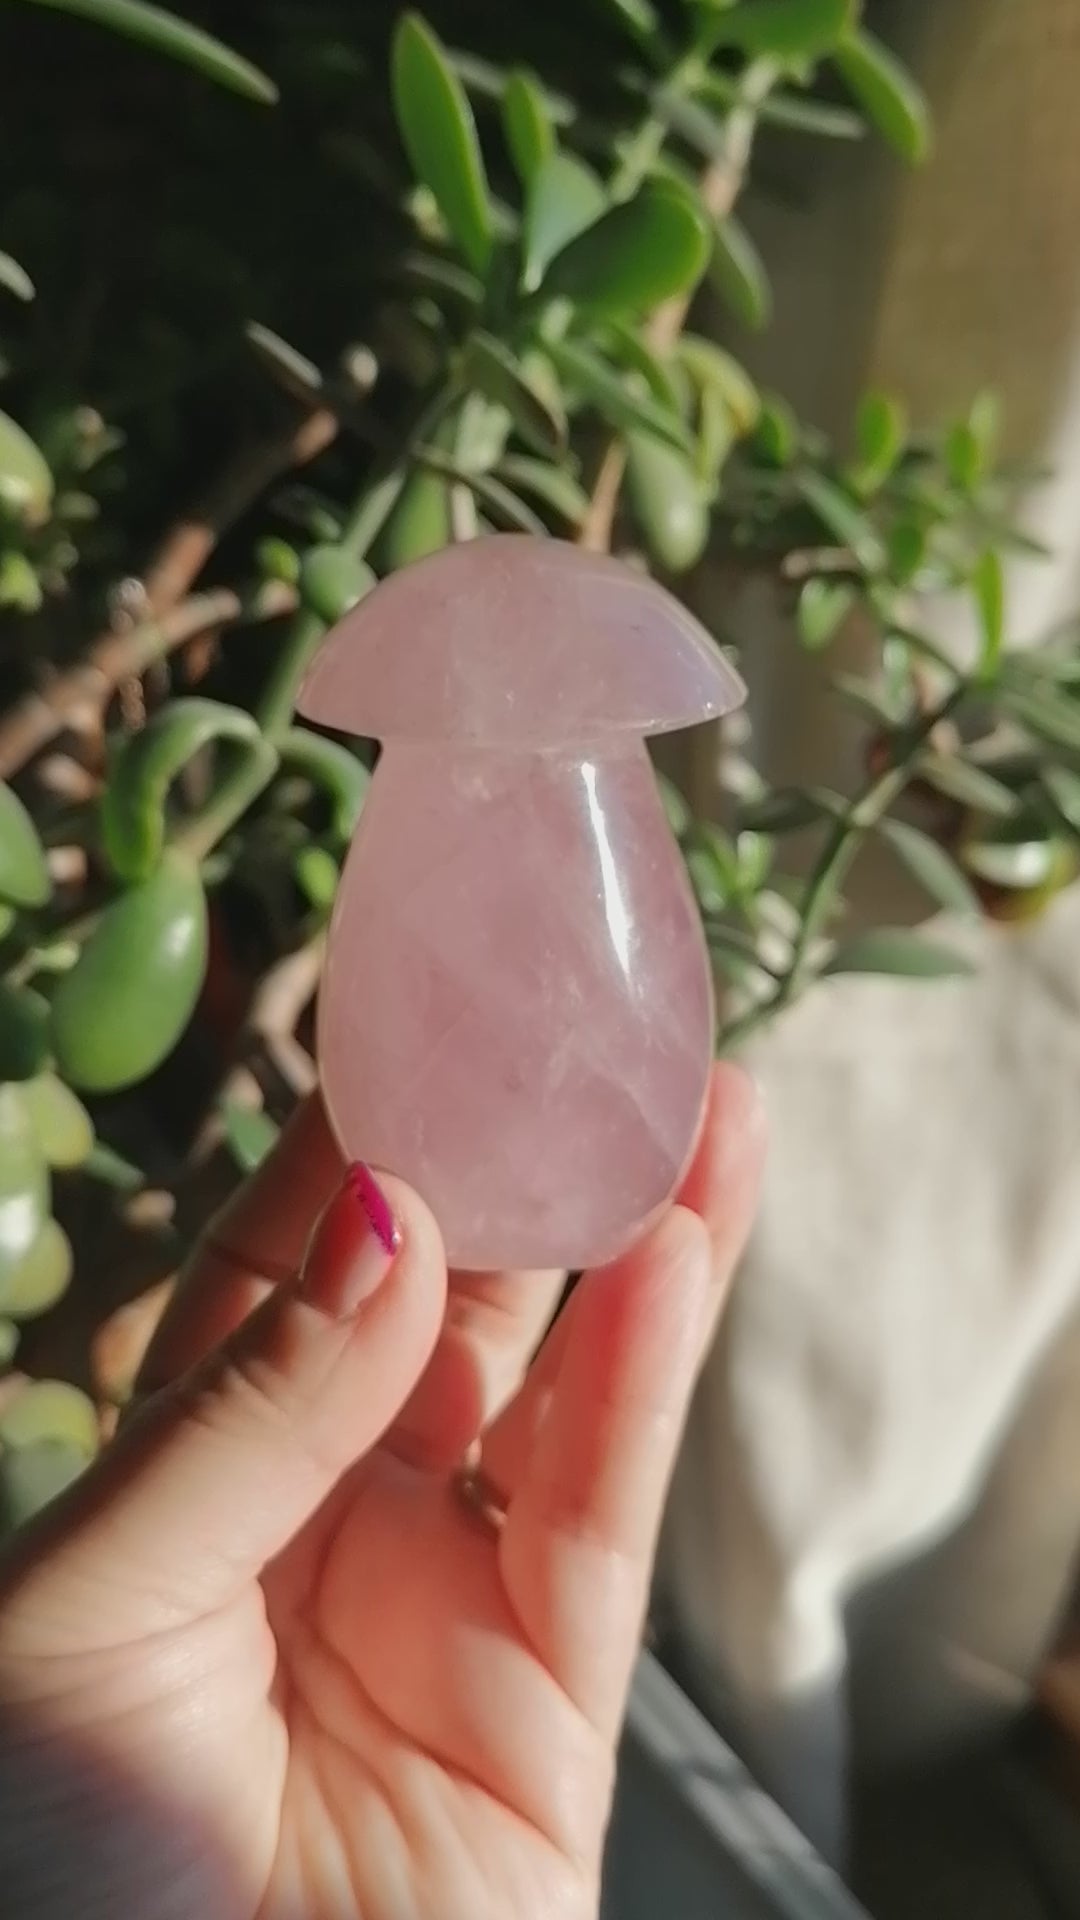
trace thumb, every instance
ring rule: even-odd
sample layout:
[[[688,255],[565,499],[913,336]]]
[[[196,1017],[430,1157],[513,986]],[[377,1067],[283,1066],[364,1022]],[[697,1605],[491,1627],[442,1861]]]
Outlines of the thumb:
[[[436,1343],[446,1302],[446,1260],[437,1226],[423,1203],[398,1180],[381,1182],[359,1165],[351,1167],[316,1226],[298,1276],[271,1295],[219,1349],[149,1403],[91,1472],[44,1516],[27,1571],[32,1586],[47,1577],[54,1600],[64,1588],[79,1598],[79,1644],[87,1646],[87,1594],[96,1594],[101,1644],[168,1628],[225,1605],[279,1553],[320,1507],[345,1472],[380,1439],[414,1387]],[[35,1608],[18,1608],[31,1631]]]

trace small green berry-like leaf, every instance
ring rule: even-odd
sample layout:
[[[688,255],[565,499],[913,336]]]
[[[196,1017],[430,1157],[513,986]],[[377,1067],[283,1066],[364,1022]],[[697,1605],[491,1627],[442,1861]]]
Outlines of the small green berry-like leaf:
[[[29,525],[39,525],[47,519],[54,494],[53,476],[40,449],[20,425],[7,414],[0,410],[0,507],[15,518]]]
[[[32,1079],[46,1064],[49,1054],[49,1019],[47,1002],[31,988],[0,980],[0,1081],[26,1082]]]
[[[9,786],[0,782],[0,899],[19,907],[36,908],[44,905],[50,896],[51,888],[44,849],[31,816],[22,802]]]
[[[171,1053],[195,1008],[205,972],[207,945],[207,905],[197,866],[177,853],[167,852],[151,877],[121,892],[105,910],[72,969],[60,980],[51,1007],[52,1042],[59,1069],[72,1085],[86,1092],[108,1092],[139,1082]]]

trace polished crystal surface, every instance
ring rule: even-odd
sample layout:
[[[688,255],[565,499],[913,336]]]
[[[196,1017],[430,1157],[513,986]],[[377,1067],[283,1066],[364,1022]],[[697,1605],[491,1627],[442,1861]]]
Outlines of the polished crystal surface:
[[[347,863],[331,934],[319,1016],[319,1055],[324,1098],[345,1152],[405,1175],[432,1207],[454,1263],[472,1268],[580,1266],[611,1257],[636,1236],[669,1195],[696,1140],[711,1050],[711,984],[696,911],[642,745],[586,759],[394,745],[384,754]]]
[[[642,735],[681,727],[729,712],[744,698],[743,684],[702,627],[674,596],[621,562],[561,542],[520,535],[499,535],[452,547],[389,576],[342,620],[317,655],[301,693],[301,711],[326,725],[379,738],[450,739],[505,748],[589,744],[619,734]]]
[[[433,1207],[453,1264],[474,1268],[583,1266],[613,1257],[636,1237],[672,1195],[699,1131],[713,1043],[711,972],[695,905],[640,734],[729,711],[741,699],[741,683],[678,601],[621,566],[559,543],[500,536],[451,549],[387,579],[330,636],[307,679],[300,707],[323,724],[381,735],[386,741],[339,888],[319,1005],[318,1058],[326,1108],[345,1154],[404,1175]]]

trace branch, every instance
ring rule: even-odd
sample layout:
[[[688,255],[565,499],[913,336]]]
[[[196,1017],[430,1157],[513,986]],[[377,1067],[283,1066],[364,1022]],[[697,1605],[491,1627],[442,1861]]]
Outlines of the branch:
[[[10,779],[41,749],[68,727],[78,727],[81,715],[99,712],[121,681],[142,675],[154,662],[209,629],[248,618],[273,619],[296,607],[296,590],[283,583],[271,582],[261,591],[253,607],[245,604],[238,592],[224,587],[191,596],[158,619],[145,619],[122,633],[110,629],[93,644],[86,659],[57,675],[45,692],[28,694],[0,719],[0,779]]]
[[[741,102],[728,119],[725,152],[709,165],[699,183],[699,198],[713,222],[722,220],[731,212],[744,183],[752,147],[759,106],[773,86],[776,76],[772,62],[761,60],[747,72]],[[609,444],[598,470],[589,506],[579,534],[578,544],[590,551],[605,552],[610,550],[627,457],[625,441],[616,438]],[[675,297],[657,309],[644,331],[647,344],[661,356],[671,350],[684,328],[693,293]]]
[[[242,448],[196,508],[174,525],[142,576],[145,608],[157,615],[175,606],[190,590],[223,534],[254,505],[270,485],[284,474],[311,462],[334,441],[340,427],[336,412],[320,406],[264,440]]]

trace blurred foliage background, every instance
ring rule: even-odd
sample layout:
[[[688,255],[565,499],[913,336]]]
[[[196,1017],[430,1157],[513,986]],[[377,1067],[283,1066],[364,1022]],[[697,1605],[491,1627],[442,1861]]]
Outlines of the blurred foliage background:
[[[963,954],[936,934],[845,925],[843,882],[869,836],[884,837],[936,909],[1023,919],[1075,876],[1080,835],[1080,651],[1072,625],[1021,654],[1010,650],[1005,561],[1037,546],[1016,523],[1015,503],[1031,475],[997,465],[998,405],[992,394],[960,395],[954,419],[912,426],[900,396],[867,393],[840,448],[747,376],[739,342],[770,323],[770,276],[736,210],[745,177],[782,142],[883,140],[909,165],[926,160],[931,136],[920,92],[853,0],[559,0],[539,9],[437,0],[420,19],[383,0],[192,4],[182,19],[134,0],[10,0],[0,11],[0,1198],[0,1489],[12,1525],[80,1467],[110,1430],[185,1247],[240,1169],[256,1164],[294,1101],[312,1087],[311,1008],[336,881],[374,763],[373,745],[333,740],[292,723],[297,679],[324,631],[384,573],[447,541],[507,527],[613,549],[677,582],[712,548],[737,576],[765,572],[791,616],[791,635],[865,720],[865,777],[853,791],[769,789],[741,720],[721,740],[725,817],[704,821],[664,782],[723,985],[720,1046],[730,1048],[830,972],[875,970],[931,980],[964,971]],[[962,658],[941,651],[931,610],[957,595],[970,607],[972,644]],[[866,672],[834,673],[829,649],[855,623]],[[693,302],[708,283],[720,333]],[[790,835],[810,837],[810,854],[789,860]]]

